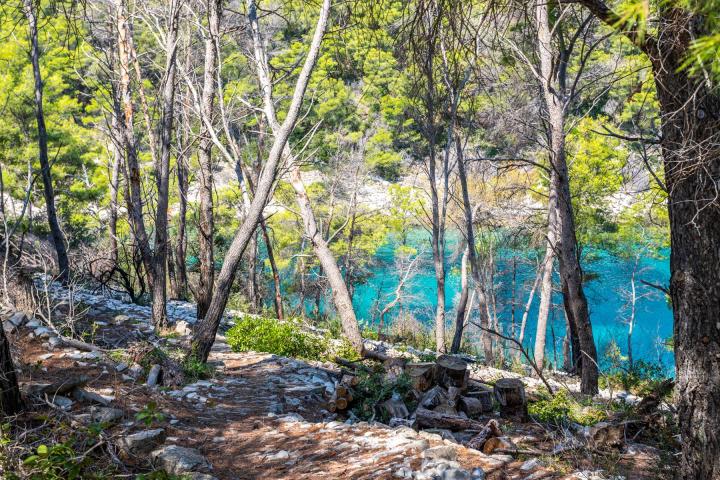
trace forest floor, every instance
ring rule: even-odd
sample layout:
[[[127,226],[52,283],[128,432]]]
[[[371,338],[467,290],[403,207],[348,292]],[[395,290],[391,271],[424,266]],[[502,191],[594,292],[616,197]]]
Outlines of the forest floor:
[[[209,358],[214,370],[210,378],[175,387],[158,386],[147,380],[147,368],[141,369],[117,355],[52,345],[52,334],[35,319],[16,327],[5,322],[19,370],[20,381],[26,394],[35,393],[35,403],[15,423],[15,443],[4,451],[10,457],[24,458],[52,436],[59,443],[100,422],[102,429],[97,444],[89,441],[84,460],[106,464],[116,478],[130,478],[139,473],[158,469],[199,479],[314,479],[324,475],[340,479],[388,478],[437,479],[651,479],[666,476],[672,467],[672,452],[628,439],[620,448],[598,450],[577,446],[553,454],[562,443],[557,434],[538,422],[521,423],[499,419],[502,431],[523,449],[513,454],[486,454],[459,444],[447,431],[417,431],[405,426],[393,428],[377,422],[346,421],[347,417],[321,409],[313,392],[332,382],[340,369],[332,363],[308,362],[255,352],[233,353],[220,335]],[[156,338],[151,332],[148,319],[126,309],[106,308],[99,302],[74,325],[81,332],[92,326],[93,343],[131,349],[133,344],[141,340],[175,349],[187,340],[178,332]],[[20,478],[32,468],[20,465],[11,458],[4,465],[16,465]]]

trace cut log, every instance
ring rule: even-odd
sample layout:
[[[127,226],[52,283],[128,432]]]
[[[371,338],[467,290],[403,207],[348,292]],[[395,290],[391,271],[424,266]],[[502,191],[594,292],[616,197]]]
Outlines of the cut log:
[[[333,413],[337,411],[337,406],[335,401],[333,400],[331,400],[325,403],[325,408],[328,412]]]
[[[449,415],[454,416],[458,416],[458,412],[455,405],[451,405],[447,402],[436,406],[433,410],[433,412],[441,414]]]
[[[358,377],[354,375],[344,374],[341,379],[340,383],[343,385],[350,387],[355,386],[359,383],[359,379]]]
[[[458,416],[444,414],[429,410],[420,406],[415,413],[416,422],[419,427],[428,428],[438,428],[456,431],[472,429],[480,429],[484,426],[479,422]]]
[[[478,450],[482,450],[483,446],[489,439],[502,436],[502,432],[500,429],[499,424],[496,419],[491,419],[486,425],[482,427],[478,434],[476,435],[467,442],[466,447]]]
[[[436,361],[437,379],[438,383],[446,388],[453,387],[457,387],[463,391],[466,389],[469,378],[469,372],[466,361],[460,358],[448,355],[441,355]]]
[[[348,401],[346,398],[340,397],[335,400],[334,401],[337,408],[337,410],[342,410],[340,411],[347,409],[348,405]]]
[[[595,447],[615,447],[623,445],[625,440],[625,423],[613,424],[606,422],[601,422],[589,428],[589,439],[591,444]]]
[[[393,396],[392,398],[387,400],[381,404],[382,407],[387,414],[388,418],[405,419],[409,418],[409,412],[406,405],[399,397]]]
[[[504,452],[514,452],[518,450],[518,447],[511,441],[509,437],[502,436],[500,437],[492,437],[487,440],[484,444],[482,449],[483,453],[488,454],[494,454],[497,450],[501,450]]]
[[[460,409],[466,413],[469,417],[473,418],[482,415],[486,411],[485,406],[481,400],[477,398],[473,397],[468,397],[464,396],[460,398],[459,405]]]
[[[424,392],[431,388],[434,384],[435,374],[435,363],[431,362],[424,362],[422,363],[410,363],[405,366],[405,371],[411,379],[414,389],[420,392]]]
[[[499,380],[495,383],[493,391],[495,398],[499,404],[501,414],[508,416],[513,416],[523,420],[527,417],[527,403],[525,394],[524,385],[521,380],[512,378],[504,378]]]
[[[482,405],[482,412],[490,412],[493,410],[493,406],[494,396],[493,391],[484,387],[476,387],[472,386],[464,393],[464,397],[474,398],[478,400]]]
[[[400,358],[389,358],[383,362],[383,366],[385,370],[385,377],[386,381],[393,381],[399,377],[404,373],[407,360]]]
[[[447,393],[441,386],[435,386],[429,390],[425,393],[420,401],[420,406],[429,409],[433,409],[439,405],[446,403],[447,399]]]

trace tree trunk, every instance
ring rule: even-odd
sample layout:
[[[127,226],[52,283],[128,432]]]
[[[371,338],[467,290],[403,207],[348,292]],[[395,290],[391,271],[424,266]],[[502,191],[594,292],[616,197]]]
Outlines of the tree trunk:
[[[198,153],[198,158],[200,166],[200,189],[199,256],[200,271],[196,293],[197,315],[198,319],[205,317],[213,295],[214,273],[214,227],[213,204],[213,169],[211,153],[212,147],[212,141],[207,127],[203,121],[203,126]],[[206,4],[208,20],[208,34],[205,40],[205,52],[203,86],[201,104],[203,114],[209,121],[213,119],[216,84],[217,59],[218,53],[216,44],[219,32],[222,10],[222,0],[207,0]]]
[[[233,240],[227,252],[217,279],[214,295],[203,320],[198,322],[194,331],[190,355],[203,361],[207,360],[211,348],[222,316],[224,312],[237,269],[243,254],[262,217],[263,211],[273,189],[279,165],[290,134],[294,128],[305,93],[309,79],[317,59],[327,23],[331,0],[323,0],[313,39],[297,81],[288,112],[280,129],[275,132],[275,137],[266,162],[261,173],[249,211]],[[257,18],[255,6],[253,2],[249,11],[251,17]]]
[[[450,353],[455,354],[459,353],[461,345],[469,294],[467,274],[467,266],[469,249],[466,247],[463,253],[461,264],[461,272],[460,276],[461,280],[461,294],[456,313],[455,330],[451,347]]]
[[[166,327],[168,322],[166,306],[167,300],[166,278],[168,241],[169,174],[172,136],[174,121],[175,93],[176,89],[175,81],[177,69],[176,61],[178,25],[181,6],[181,0],[172,0],[169,4],[170,16],[165,48],[166,54],[165,80],[162,91],[161,141],[161,152],[159,160],[155,167],[157,194],[153,264],[152,307],[152,317],[154,325],[157,329]]]
[[[119,92],[123,117],[119,125],[122,135],[124,145],[126,188],[125,196],[135,247],[139,252],[141,262],[146,272],[147,283],[152,287],[153,279],[153,269],[152,254],[143,217],[142,189],[136,141],[134,131],[134,110],[130,86],[130,27],[128,23],[126,0],[116,0],[116,7],[118,42]]]
[[[548,123],[548,137],[550,149],[551,180],[554,184],[555,202],[550,208],[555,208],[558,220],[559,261],[560,273],[566,285],[567,303],[579,342],[581,356],[579,364],[581,379],[581,393],[594,394],[598,392],[598,375],[597,356],[587,302],[582,286],[582,272],[577,253],[577,242],[575,234],[574,216],[569,185],[568,169],[565,154],[565,98],[562,98],[563,85],[555,85],[553,69],[552,47],[552,34],[548,16],[548,3],[539,3],[536,7],[536,17],[538,36],[540,69]]]
[[[39,159],[43,184],[43,194],[46,205],[48,221],[58,262],[59,270],[58,278],[64,285],[69,281],[70,269],[64,237],[58,221],[55,203],[55,195],[52,180],[51,166],[48,155],[47,134],[43,106],[43,85],[39,63],[40,59],[40,53],[38,41],[37,16],[35,2],[31,0],[23,0],[24,12],[28,22],[31,47],[31,58],[34,80],[34,97],[38,139]]]
[[[543,369],[546,345],[547,322],[552,302],[553,272],[556,244],[556,223],[557,217],[554,208],[555,202],[555,192],[552,180],[549,191],[548,214],[548,227],[546,251],[542,266],[542,274],[540,298],[534,350],[534,360],[539,369]]]
[[[270,264],[273,279],[274,291],[274,305],[277,317],[279,320],[283,320],[284,316],[282,300],[281,283],[279,273],[275,259],[272,244],[264,220],[261,223],[261,228],[267,252],[268,260]]]
[[[720,97],[716,91],[709,91],[705,79],[692,77],[678,71],[687,54],[693,26],[701,24],[686,14],[671,10],[663,21],[668,24],[668,47],[678,43],[679,50],[661,51],[656,58],[652,58],[662,117],[662,146],[665,170],[665,179],[669,194],[668,202],[671,234],[671,276],[670,289],[673,306],[678,415],[682,440],[681,478],[720,479],[720,357],[720,210],[717,199],[717,181],[720,164]]]
[[[0,414],[3,418],[11,416],[21,411],[23,406],[14,365],[11,354],[9,342],[5,334],[4,328],[0,324]]]
[[[111,140],[113,156],[110,178],[110,209],[108,223],[108,230],[110,245],[110,259],[114,266],[118,261],[117,223],[118,217],[118,202],[120,169],[122,161],[122,151],[119,145],[121,138],[117,135],[119,119],[113,112],[111,131]]]

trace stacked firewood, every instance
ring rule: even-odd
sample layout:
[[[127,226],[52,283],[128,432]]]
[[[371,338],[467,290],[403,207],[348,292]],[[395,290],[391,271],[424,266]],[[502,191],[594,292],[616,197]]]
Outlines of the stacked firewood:
[[[349,374],[343,374],[340,381],[336,381],[334,387],[330,392],[326,391],[326,396],[325,409],[331,412],[343,411],[347,410],[354,398],[352,387],[356,386],[360,380],[357,376]]]
[[[515,379],[501,379],[491,386],[469,378],[468,363],[460,357],[442,354],[435,362],[409,363],[405,359],[391,358],[384,362],[385,378],[390,381],[404,374],[410,378],[413,388],[411,401],[396,395],[378,405],[392,425],[402,424],[419,428],[445,429],[454,431],[467,430],[480,431],[487,425],[480,421],[482,417],[493,411],[495,404],[499,405],[500,411],[504,416],[524,417],[527,411],[525,394],[522,382]],[[327,399],[328,411],[344,411],[353,399],[352,387],[357,384],[358,378],[350,369],[343,376]],[[361,369],[363,366],[340,359],[340,363],[347,368]],[[414,412],[408,409],[409,404],[418,405]]]

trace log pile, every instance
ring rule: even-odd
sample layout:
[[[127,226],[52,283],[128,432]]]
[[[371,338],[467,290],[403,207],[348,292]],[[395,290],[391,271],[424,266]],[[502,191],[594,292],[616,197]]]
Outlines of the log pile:
[[[325,409],[332,413],[337,412],[341,412],[347,410],[354,398],[354,393],[352,388],[358,384],[359,380],[357,376],[349,374],[344,374],[339,382],[335,382],[334,389],[331,391],[325,391],[326,400],[325,405]]]

